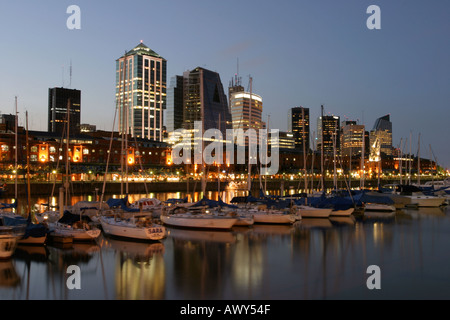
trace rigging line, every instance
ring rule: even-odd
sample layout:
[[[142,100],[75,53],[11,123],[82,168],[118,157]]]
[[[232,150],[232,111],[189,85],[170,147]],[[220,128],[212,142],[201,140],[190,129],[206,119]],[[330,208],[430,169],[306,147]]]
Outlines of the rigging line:
[[[103,182],[101,197],[100,202],[100,210],[102,210],[102,206],[104,194],[105,192],[106,182],[111,154],[112,144],[114,137],[114,131],[117,113],[118,108],[116,106],[115,110],[113,122],[113,128],[112,128],[110,141],[109,150],[107,158],[107,161],[104,175]]]
[[[140,167],[142,171],[143,173],[144,171],[143,166],[141,161],[141,157],[140,154],[141,155],[138,145],[137,140],[135,135],[134,138],[136,149],[139,155],[138,160],[139,162]],[[145,179],[144,180],[144,186],[146,191],[147,197],[149,194],[147,186]]]

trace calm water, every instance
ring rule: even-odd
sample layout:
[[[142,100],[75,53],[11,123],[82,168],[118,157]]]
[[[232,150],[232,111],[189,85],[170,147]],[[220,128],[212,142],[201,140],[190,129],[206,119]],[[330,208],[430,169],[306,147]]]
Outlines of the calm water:
[[[259,300],[336,299],[450,299],[450,207],[444,208],[404,209],[391,216],[373,214],[348,218],[304,219],[292,226],[255,225],[251,228],[243,227],[235,228],[229,232],[195,231],[169,228],[169,237],[159,243],[138,243],[101,237],[95,244],[75,244],[70,248],[20,246],[11,260],[0,262],[0,299],[24,300],[28,299],[59,300],[95,299],[100,300],[178,300],[217,299],[230,300],[253,299]],[[381,290],[369,290],[365,284],[369,276],[366,269],[372,264],[380,267]],[[67,267],[71,265],[78,265],[81,271],[81,289],[68,289],[66,283],[68,276]],[[173,197],[177,194],[163,194],[160,198]]]

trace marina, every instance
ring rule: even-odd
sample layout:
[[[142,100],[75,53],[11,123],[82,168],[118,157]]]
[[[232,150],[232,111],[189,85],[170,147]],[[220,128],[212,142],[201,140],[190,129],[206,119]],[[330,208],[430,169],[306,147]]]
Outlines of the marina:
[[[434,207],[404,207],[393,212],[373,211],[362,212],[357,210],[348,215],[323,218],[304,218],[288,224],[253,224],[249,226],[234,226],[226,230],[181,228],[165,225],[166,236],[157,241],[142,241],[113,237],[103,232],[94,241],[80,242],[63,237],[39,246],[18,244],[11,258],[0,260],[0,299],[5,300],[187,300],[239,300],[244,299],[271,300],[396,299],[450,299],[450,290],[448,286],[450,261],[448,250],[450,242],[450,208],[446,206]],[[371,290],[367,288],[368,266],[379,266],[381,273],[381,290]],[[81,290],[69,289],[66,284],[69,275],[67,268],[73,264],[80,268]],[[180,195],[169,193],[151,194],[152,197],[165,201]],[[90,197],[74,197],[73,201],[92,201]],[[209,192],[208,197],[214,199],[218,194]],[[35,204],[46,199],[33,198]],[[228,194],[224,198],[227,203],[232,195]],[[133,195],[136,199],[145,195]]]

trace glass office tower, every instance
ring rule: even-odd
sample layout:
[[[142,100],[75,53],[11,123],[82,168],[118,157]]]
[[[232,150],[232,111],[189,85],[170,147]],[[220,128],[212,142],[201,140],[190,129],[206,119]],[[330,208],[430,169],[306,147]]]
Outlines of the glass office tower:
[[[373,128],[370,132],[369,139],[370,137],[370,146],[372,147],[375,143],[378,138],[379,141],[380,153],[386,155],[391,156],[393,152],[392,143],[392,124],[390,121],[390,115],[385,115],[385,116],[378,118],[375,123]]]
[[[303,143],[305,143],[305,151],[308,152],[310,147],[310,118],[309,116],[310,112],[309,108],[297,107],[289,109],[288,118],[288,131],[292,133],[295,140],[295,148],[303,152]]]
[[[166,107],[166,79],[167,61],[162,57],[141,42],[138,46],[126,53],[116,61],[116,104],[118,109],[119,127],[119,133],[127,132],[133,137],[144,138],[157,141],[163,141],[163,111]]]
[[[226,135],[226,129],[230,128],[231,120],[231,116],[228,107],[228,103],[219,74],[215,72],[199,67],[193,70],[184,72],[183,77],[184,86],[183,103],[183,128],[189,130],[193,130],[195,121],[203,121],[203,131],[210,129],[220,129],[224,138]]]

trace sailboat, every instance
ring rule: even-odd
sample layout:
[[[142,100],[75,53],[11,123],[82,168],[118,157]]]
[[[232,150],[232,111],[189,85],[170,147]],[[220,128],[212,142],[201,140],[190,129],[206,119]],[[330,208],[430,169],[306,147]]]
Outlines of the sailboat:
[[[73,214],[68,211],[64,211],[64,206],[61,204],[60,207],[60,211],[63,211],[62,216],[55,222],[49,222],[48,226],[50,230],[50,234],[55,237],[68,237],[73,239],[73,241],[84,241],[97,239],[101,235],[101,230],[96,227],[91,225],[83,218],[82,214],[76,215]],[[66,152],[65,156],[66,166],[66,179],[64,186],[66,194],[65,197],[65,203],[67,206],[68,200],[69,176],[69,145],[70,113],[70,99],[69,97],[67,107],[67,121]],[[62,197],[62,192],[60,192],[60,198]],[[63,203],[61,198],[60,203]]]
[[[165,227],[158,224],[154,224],[152,221],[152,217],[147,214],[134,214],[128,219],[123,219],[117,216],[106,216],[104,215],[100,217],[100,221],[103,230],[107,235],[130,239],[137,240],[163,240],[167,235]]]

